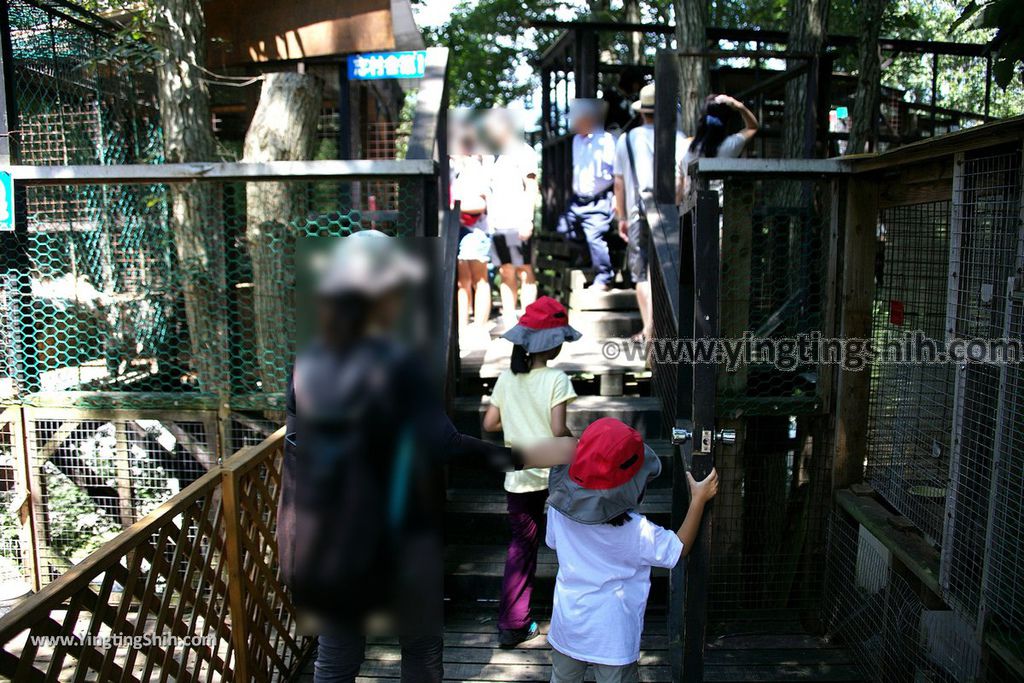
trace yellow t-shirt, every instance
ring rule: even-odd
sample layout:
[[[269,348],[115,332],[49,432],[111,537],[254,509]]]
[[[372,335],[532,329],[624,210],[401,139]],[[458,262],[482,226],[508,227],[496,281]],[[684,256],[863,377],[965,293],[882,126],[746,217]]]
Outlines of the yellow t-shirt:
[[[495,384],[490,400],[491,405],[499,407],[505,444],[509,446],[523,447],[541,439],[552,437],[551,422],[551,409],[561,403],[573,400],[577,396],[568,375],[559,370],[545,367],[532,370],[528,373],[516,375],[509,370],[503,371]],[[523,493],[544,490],[548,485],[548,469],[527,469],[505,474],[505,490],[512,493]]]

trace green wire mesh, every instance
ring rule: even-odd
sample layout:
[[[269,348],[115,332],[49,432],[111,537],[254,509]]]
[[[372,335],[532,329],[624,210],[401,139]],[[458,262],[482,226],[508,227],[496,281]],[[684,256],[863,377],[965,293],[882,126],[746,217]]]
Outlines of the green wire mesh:
[[[335,237],[371,227],[402,236],[413,234],[423,211],[421,179],[358,182],[294,180],[250,183],[207,181],[178,186],[125,184],[29,187],[25,193],[25,236],[16,242],[25,268],[8,272],[3,286],[2,339],[5,349],[8,392],[18,397],[58,391],[206,392],[237,397],[240,405],[254,409],[279,405],[294,344],[294,249],[299,237]],[[177,196],[194,198],[184,219],[171,219]]]

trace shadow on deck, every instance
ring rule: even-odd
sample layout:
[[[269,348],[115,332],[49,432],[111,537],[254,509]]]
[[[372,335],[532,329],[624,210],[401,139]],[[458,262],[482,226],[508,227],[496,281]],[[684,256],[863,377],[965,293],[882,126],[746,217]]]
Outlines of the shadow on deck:
[[[716,625],[707,645],[704,680],[713,683],[815,681],[826,682],[848,682],[864,680],[850,652],[804,632],[795,614],[781,612],[750,620]],[[549,647],[543,636],[512,650],[499,649],[497,640],[496,605],[477,604],[470,606],[450,606],[445,632],[444,681],[548,681],[551,673]],[[664,615],[651,614],[648,618],[646,632],[641,644],[640,680],[646,683],[672,682]],[[359,681],[398,681],[400,677],[400,650],[396,640],[379,638],[369,640]],[[314,667],[312,658],[298,681],[312,683]],[[542,633],[548,632],[547,619],[540,621]],[[594,680],[591,673],[586,680]]]

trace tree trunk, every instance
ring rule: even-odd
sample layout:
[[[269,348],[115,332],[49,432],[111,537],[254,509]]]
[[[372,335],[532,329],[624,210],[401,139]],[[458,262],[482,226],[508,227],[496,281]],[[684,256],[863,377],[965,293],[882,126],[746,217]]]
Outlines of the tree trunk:
[[[217,189],[209,182],[169,185],[170,223],[177,254],[189,333],[191,366],[201,389],[225,396],[229,389],[226,369],[227,338],[223,228]],[[164,0],[154,5],[154,30],[163,58],[157,69],[157,85],[166,163],[176,163],[212,161],[216,158],[208,89],[203,72],[206,44],[202,0]]]
[[[796,68],[804,64],[809,64],[808,72],[787,82],[785,97],[785,122],[783,148],[783,156],[790,158],[806,158],[813,155],[814,128],[816,119],[814,98],[817,92],[817,60],[809,61],[798,59],[787,62],[787,69]],[[787,52],[821,55],[826,35],[829,0],[794,0],[791,4],[790,25]]]
[[[846,150],[846,154],[857,154],[865,152],[869,142],[873,139],[879,112],[880,88],[880,57],[878,43],[881,22],[886,3],[882,0],[861,0],[859,22],[863,29],[858,40],[859,58],[858,79],[852,114],[852,124],[849,141]]]
[[[681,116],[681,127],[684,134],[692,136],[695,132],[704,98],[709,94],[710,81],[708,63],[708,58],[701,56],[680,58],[680,74],[682,109]],[[708,8],[708,0],[676,0],[676,21],[677,43],[679,50],[691,52],[704,50],[707,44],[706,31]]]
[[[293,308],[289,303],[293,273],[285,267],[287,254],[291,253],[295,236],[289,232],[289,223],[304,216],[308,209],[303,184],[285,182],[247,183],[246,192],[247,219],[246,234],[253,275],[253,303],[260,376],[263,392],[284,392],[287,385],[287,358],[292,353],[290,330],[286,324]],[[280,72],[266,75],[257,109],[245,137],[243,159],[247,162],[291,161],[310,160],[316,151],[318,118],[322,107],[322,87],[318,78],[305,74]]]

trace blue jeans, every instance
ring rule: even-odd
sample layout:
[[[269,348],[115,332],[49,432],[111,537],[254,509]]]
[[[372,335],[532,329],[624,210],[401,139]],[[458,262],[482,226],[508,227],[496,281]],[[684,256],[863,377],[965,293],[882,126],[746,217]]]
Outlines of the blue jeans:
[[[357,633],[345,634],[320,635],[314,673],[314,683],[354,683],[365,657],[365,636]],[[443,639],[441,635],[422,635],[414,637],[400,637],[401,653],[401,682],[406,683],[441,683],[443,675]]]
[[[613,211],[613,196],[610,191],[595,198],[586,198],[574,197],[566,211],[559,219],[556,231],[569,239],[586,243],[590,256],[591,265],[595,272],[594,284],[610,285],[614,277],[608,242],[608,233],[612,227]]]

